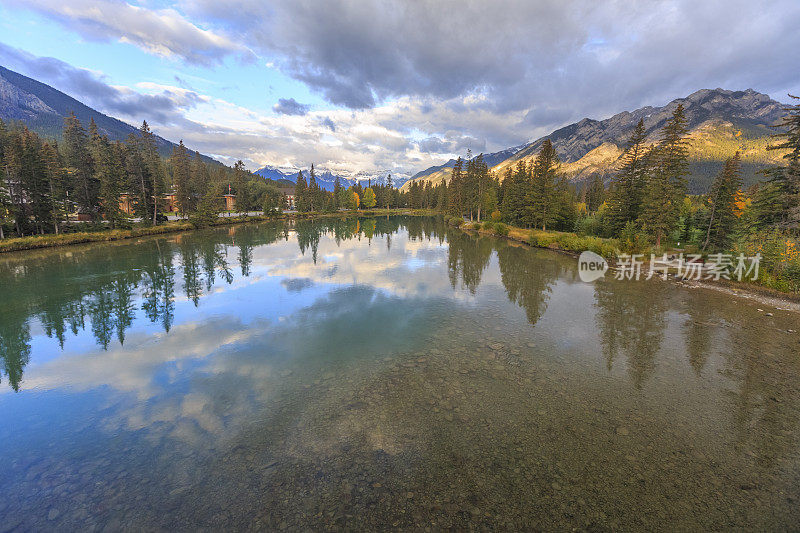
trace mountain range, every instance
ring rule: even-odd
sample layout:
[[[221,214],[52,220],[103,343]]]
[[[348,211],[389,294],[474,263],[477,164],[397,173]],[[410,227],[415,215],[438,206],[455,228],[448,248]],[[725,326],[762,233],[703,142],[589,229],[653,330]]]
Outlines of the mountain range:
[[[775,126],[785,113],[783,104],[753,90],[734,91],[719,89],[702,89],[684,98],[676,99],[662,107],[645,107],[632,111],[625,111],[603,120],[583,119],[524,145],[484,155],[490,169],[502,179],[507,169],[514,166],[521,160],[532,162],[545,139],[550,139],[562,163],[561,169],[571,181],[581,182],[597,175],[607,183],[615,171],[628,139],[639,120],[643,118],[650,142],[657,142],[659,132],[679,104],[683,104],[688,123],[690,159],[689,191],[696,194],[705,192],[724,161],[738,150],[741,154],[743,184],[748,186],[762,179],[760,171],[781,161],[781,154],[766,150]],[[413,176],[403,187],[407,191],[412,181],[438,183],[448,179],[455,161],[451,160],[443,165],[427,169]]]
[[[333,191],[336,178],[338,177],[342,186],[349,187],[359,183],[365,186],[370,182],[375,183],[386,183],[388,177],[391,173],[392,182],[395,187],[400,187],[409,179],[409,175],[393,173],[389,171],[348,173],[341,172],[335,173],[327,169],[315,167],[315,178],[320,187],[329,191]],[[299,169],[288,167],[281,168],[269,165],[253,172],[265,178],[277,181],[283,180],[295,184]],[[306,180],[310,179],[309,169],[303,169],[302,173]]]
[[[73,111],[84,127],[88,127],[90,119],[94,119],[100,133],[107,136],[112,140],[124,141],[132,133],[138,132],[138,128],[102,113],[86,105],[64,93],[50,86],[0,66],[0,117],[5,121],[20,121],[26,124],[30,129],[43,137],[61,139],[64,118]],[[164,157],[168,157],[176,144],[156,135],[155,138],[159,153]],[[208,162],[220,163],[207,156],[202,157]]]
[[[531,142],[484,155],[487,165],[502,179],[507,168],[516,165],[519,160],[532,161],[546,137],[551,140],[562,162],[561,168],[571,181],[581,182],[598,175],[607,183],[617,167],[619,158],[636,123],[643,118],[651,142],[657,142],[658,133],[679,103],[684,105],[690,132],[690,163],[689,190],[692,194],[705,192],[725,159],[737,151],[741,151],[743,183],[748,186],[762,179],[760,171],[779,162],[782,154],[766,150],[775,131],[772,127],[785,113],[783,104],[753,90],[735,91],[720,89],[704,89],[660,107],[647,106],[633,111],[625,111],[603,120],[584,119],[564,127]],[[136,127],[97,111],[55,88],[0,66],[0,119],[22,121],[32,130],[45,137],[60,139],[65,116],[73,111],[85,126],[93,118],[101,132],[113,140],[125,140],[129,134],[138,131]],[[335,171],[318,167],[316,174],[321,187],[331,191],[337,175],[343,186],[351,186],[358,182],[385,182],[390,171],[362,172]],[[436,184],[448,179],[455,160],[451,160],[441,165],[430,167],[412,176],[392,172],[393,185],[407,191],[413,181]],[[294,184],[299,168],[265,166],[254,173],[287,186]],[[156,135],[159,152],[164,158],[169,156],[175,143]],[[220,163],[206,156],[202,156],[209,162]],[[304,174],[308,180],[308,169],[303,169]]]

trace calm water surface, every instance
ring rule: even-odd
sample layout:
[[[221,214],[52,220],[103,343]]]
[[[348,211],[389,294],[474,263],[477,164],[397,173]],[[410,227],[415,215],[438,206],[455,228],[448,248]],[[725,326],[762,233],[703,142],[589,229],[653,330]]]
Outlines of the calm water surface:
[[[778,310],[770,318],[749,301],[658,281],[580,283],[574,258],[447,229],[434,218],[383,218],[238,226],[122,243],[0,255],[0,530],[426,529],[798,529],[800,516],[800,315]]]

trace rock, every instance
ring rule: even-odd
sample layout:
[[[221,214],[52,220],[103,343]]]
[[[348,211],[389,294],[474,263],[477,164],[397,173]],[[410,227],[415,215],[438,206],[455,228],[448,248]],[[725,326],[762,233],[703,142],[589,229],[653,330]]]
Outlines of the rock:
[[[52,521],[54,520],[60,515],[60,511],[54,508],[51,508],[47,516],[48,521]]]
[[[551,487],[555,490],[561,490],[562,487],[561,487],[559,483],[553,482],[551,485]]]
[[[616,434],[621,436],[625,436],[629,435],[629,431],[626,427],[622,426],[620,426],[616,428]]]

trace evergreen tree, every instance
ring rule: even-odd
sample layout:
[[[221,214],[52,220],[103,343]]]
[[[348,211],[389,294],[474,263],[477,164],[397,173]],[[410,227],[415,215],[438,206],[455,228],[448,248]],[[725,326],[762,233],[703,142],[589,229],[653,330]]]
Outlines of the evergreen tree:
[[[800,105],[793,105],[785,107],[787,114],[776,127],[785,130],[773,136],[780,141],[768,147],[769,150],[787,150],[783,158],[786,162],[786,166],[779,166],[768,169],[765,173],[769,179],[767,186],[756,202],[757,215],[760,225],[773,225],[781,228],[794,229],[800,228]],[[800,99],[800,97],[789,95],[792,99]]]
[[[586,205],[587,211],[591,213],[596,212],[605,201],[606,191],[602,180],[598,175],[594,175],[584,187],[584,196],[583,200]]]
[[[302,212],[305,212],[310,210],[307,196],[308,186],[301,170],[298,174],[295,186],[295,204],[297,209]]]
[[[333,190],[334,205],[337,210],[340,205],[340,198],[342,193],[342,189],[341,182],[339,176],[336,176],[335,178]]]
[[[524,160],[520,159],[517,163],[516,168],[512,171],[511,166],[507,169],[505,178],[503,184],[503,198],[501,206],[501,212],[505,220],[512,225],[522,225],[525,212],[526,201],[525,196],[530,184],[530,169]]]
[[[234,188],[236,192],[236,210],[239,212],[247,212],[251,207],[251,199],[248,181],[247,178],[248,173],[245,168],[244,164],[240,159],[234,164],[233,177]]]
[[[710,246],[716,249],[725,249],[729,242],[737,219],[736,212],[736,202],[741,182],[739,152],[726,161],[723,168],[713,182],[709,195],[709,218],[703,250],[705,250]]]
[[[190,187],[191,193],[194,197],[202,199],[205,195],[210,185],[211,178],[208,169],[199,152],[195,151],[191,164],[191,185]]]
[[[191,211],[190,170],[190,165],[188,153],[181,139],[178,146],[173,147],[172,154],[170,160],[173,172],[173,185],[179,210],[183,215],[187,214]],[[237,205],[239,201],[237,188]]]
[[[146,211],[148,215],[152,217],[152,224],[157,224],[160,211],[163,203],[164,185],[164,168],[158,153],[155,137],[146,121],[143,121],[139,134],[137,146],[142,167],[142,182],[139,200],[143,205],[148,205]]]
[[[559,160],[550,140],[546,139],[543,143],[532,168],[530,185],[525,196],[526,203],[524,221],[528,226],[541,227],[544,231],[552,223],[558,219],[559,207],[556,192],[556,176]]]
[[[4,122],[0,118],[0,239],[5,239],[5,231],[4,226],[13,219],[13,206],[9,192],[10,186],[7,176],[6,161],[6,153],[7,149],[8,135]]]
[[[307,197],[308,210],[313,211],[319,207],[319,187],[316,180],[316,177],[313,163],[312,163],[309,174]]]
[[[653,154],[653,168],[649,173],[644,195],[644,204],[640,220],[645,230],[656,237],[656,247],[660,246],[662,238],[670,233],[677,223],[679,209],[686,191],[686,176],[688,172],[687,124],[682,104],[679,104],[672,116],[662,130],[661,139]]]
[[[634,130],[623,155],[620,159],[622,164],[619,170],[612,179],[608,197],[608,223],[610,231],[614,234],[618,234],[628,222],[636,221],[641,216],[643,196],[648,174],[647,148],[645,144],[647,135],[643,120],[640,120]]]
[[[45,231],[45,225],[51,223],[52,211],[49,194],[49,184],[45,162],[41,156],[42,144],[38,136],[24,128],[21,133],[21,170],[20,174],[21,184],[26,201],[20,212],[24,213],[26,218],[32,218],[35,230],[42,235]]]
[[[68,212],[68,207],[66,199],[66,184],[63,166],[57,147],[48,143],[44,143],[41,150],[41,157],[44,162],[46,170],[50,201],[51,213],[51,219],[54,233],[58,234],[60,224],[66,219]],[[0,182],[0,189],[2,185]]]
[[[79,210],[90,215],[93,220],[97,220],[98,212],[97,208],[99,201],[99,183],[94,173],[92,157],[90,153],[86,132],[72,112],[64,121],[63,141],[64,161],[71,179],[71,196],[78,205]]]
[[[458,157],[456,162],[451,172],[451,178],[448,184],[448,212],[454,216],[463,216],[464,212],[464,193],[465,195],[463,164],[461,157]]]

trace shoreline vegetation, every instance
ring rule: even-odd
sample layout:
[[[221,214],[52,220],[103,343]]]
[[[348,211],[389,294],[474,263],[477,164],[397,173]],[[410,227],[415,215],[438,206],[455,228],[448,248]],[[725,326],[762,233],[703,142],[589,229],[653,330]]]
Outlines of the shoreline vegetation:
[[[625,249],[618,239],[589,236],[582,236],[575,233],[529,229],[511,226],[501,223],[483,222],[470,222],[458,217],[445,216],[446,223],[464,231],[504,238],[528,246],[567,254],[576,257],[583,251],[590,250],[605,258],[613,268],[616,264],[615,257]],[[692,289],[701,288],[723,292],[732,296],[746,298],[778,308],[787,309],[780,304],[790,304],[789,310],[800,312],[800,290],[781,290],[768,284],[775,274],[767,271],[756,281],[738,281],[721,279],[717,281],[701,280],[685,280],[669,276],[668,281],[672,281]],[[648,256],[652,251],[649,247],[634,251]]]
[[[0,120],[0,146],[5,154],[0,183],[0,252],[88,242],[102,242],[224,224],[282,218],[287,209],[298,210],[297,216],[369,216],[377,207],[400,213],[423,212],[445,216],[450,225],[469,224],[469,229],[505,236],[533,246],[578,253],[589,249],[610,261],[629,262],[637,271],[639,258],[666,257],[666,269],[678,267],[675,257],[691,258],[693,268],[704,270],[741,256],[758,265],[757,279],[747,281],[783,293],[800,294],[800,105],[789,105],[768,149],[781,151],[785,163],[765,170],[766,181],[743,192],[739,152],[725,161],[706,195],[688,195],[689,161],[687,117],[680,103],[659,132],[648,132],[640,119],[617,163],[617,171],[605,181],[598,174],[581,184],[569,182],[553,143],[546,138],[532,160],[520,159],[501,176],[491,171],[482,154],[456,159],[449,179],[438,183],[411,181],[406,191],[395,188],[391,177],[345,187],[337,177],[331,192],[320,186],[312,164],[307,176],[298,171],[296,181],[274,182],[248,172],[240,160],[232,168],[207,165],[196,152],[193,158],[181,142],[165,162],[159,158],[147,123],[124,143],[112,143],[90,122],[88,135],[74,115],[66,118],[62,142],[58,149],[18,124],[7,130]],[[73,220],[91,220],[90,229],[109,226],[112,230],[95,233],[72,233],[84,227],[71,224]],[[179,212],[187,220],[158,227],[165,211]],[[222,211],[258,212],[264,216],[218,218]],[[4,231],[16,237],[4,240]]]
[[[0,240],[0,253],[8,253],[90,243],[97,243],[117,241],[149,236],[174,233],[199,229],[245,223],[311,218],[326,218],[364,216],[405,215],[435,215],[432,211],[398,208],[400,209],[377,209],[365,211],[343,211],[330,213],[320,212],[299,212],[293,213],[220,217],[211,223],[199,224],[186,220],[169,222],[156,226],[144,226],[127,229],[100,229],[93,231],[38,235]]]
[[[355,210],[332,212],[297,212],[277,214],[222,217],[211,223],[199,225],[186,220],[169,222],[158,226],[145,226],[129,229],[109,229],[61,234],[49,234],[18,238],[8,238],[0,241],[0,254],[37,250],[74,245],[121,241],[149,236],[164,235],[207,228],[257,222],[322,218],[344,218],[398,215],[413,216],[442,216],[441,212],[428,209],[393,208],[389,209]],[[470,222],[461,217],[443,215],[444,223],[464,231],[504,238],[520,244],[567,254],[577,257],[583,251],[590,250],[605,258],[613,267],[615,258],[625,247],[618,239],[598,237],[589,235],[582,236],[575,233],[521,228],[500,222]],[[796,290],[781,290],[764,284],[760,278],[757,282],[673,280],[690,288],[703,288],[723,292],[732,296],[750,299],[776,307],[789,303],[792,310],[800,311],[800,293]],[[647,248],[628,251],[649,254],[652,250]]]

